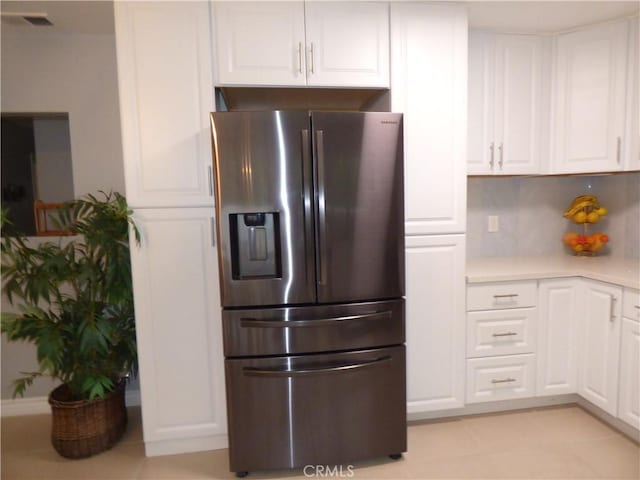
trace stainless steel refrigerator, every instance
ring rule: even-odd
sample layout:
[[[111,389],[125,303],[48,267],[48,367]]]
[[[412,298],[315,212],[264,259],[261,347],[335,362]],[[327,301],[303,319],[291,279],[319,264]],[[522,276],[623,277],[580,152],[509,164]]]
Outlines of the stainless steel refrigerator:
[[[264,111],[212,113],[218,240],[231,470],[243,477],[249,471],[304,467],[308,465],[344,465],[360,460],[389,455],[397,459],[406,449],[406,416],[404,298],[404,243],[402,114],[351,112]]]

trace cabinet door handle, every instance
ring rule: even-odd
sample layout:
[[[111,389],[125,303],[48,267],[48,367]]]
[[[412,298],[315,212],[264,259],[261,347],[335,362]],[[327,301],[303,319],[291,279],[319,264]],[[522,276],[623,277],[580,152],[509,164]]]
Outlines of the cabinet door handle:
[[[301,74],[303,73],[302,60],[302,42],[299,42],[298,45],[298,59],[299,73]]]
[[[498,148],[499,150],[499,166],[502,171],[503,163],[503,153],[504,149],[503,147],[503,143],[501,142]]]
[[[617,300],[617,298],[613,295],[611,295],[610,308],[610,322],[613,322],[615,319],[615,313],[614,311],[615,307],[615,303]]]
[[[515,332],[506,332],[504,333],[495,333],[491,335],[494,337],[501,337],[514,336],[518,334]]]
[[[493,295],[494,300],[495,299],[506,298],[514,298],[520,296],[517,294],[502,294],[498,295]]]
[[[494,167],[494,154],[495,146],[494,142],[491,142],[489,149],[490,149],[490,161],[489,163],[490,165],[492,171]]]
[[[315,73],[315,67],[314,50],[314,46],[313,42],[311,42],[310,47],[310,54],[311,62],[310,69],[310,73],[313,74]]]
[[[491,382],[493,384],[509,383],[516,382],[516,379],[508,377],[504,379],[492,379]]]
[[[617,148],[616,159],[618,164],[622,163],[621,162],[621,138],[619,135],[617,138]]]
[[[212,167],[208,165],[207,170],[208,186],[209,196],[213,198],[213,178]]]
[[[634,305],[635,310],[636,309],[640,309],[640,305]]]

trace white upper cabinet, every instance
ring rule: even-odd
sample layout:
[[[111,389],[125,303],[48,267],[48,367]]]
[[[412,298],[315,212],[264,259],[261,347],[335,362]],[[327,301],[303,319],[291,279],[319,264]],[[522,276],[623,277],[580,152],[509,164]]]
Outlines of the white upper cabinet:
[[[209,113],[214,107],[212,83],[209,14],[208,4],[204,2],[118,2],[114,6],[120,105],[127,200],[132,207],[190,206],[210,206],[213,201],[211,169],[212,164]]]
[[[627,130],[626,137],[628,141],[624,143],[624,170],[640,170],[640,58],[640,19],[637,17],[630,22],[629,41],[628,70],[627,93]]]
[[[540,171],[542,113],[543,59],[547,58],[546,39],[532,35],[508,35],[471,31],[469,39],[469,100],[467,173],[472,174],[534,174]]]
[[[555,66],[552,131],[552,173],[565,173],[611,171],[621,170],[623,151],[628,140],[625,136],[625,111],[626,101],[628,20],[595,26],[587,29],[559,35],[555,38]]]
[[[223,85],[303,86],[349,87],[389,87],[389,43],[388,4],[379,2],[214,2],[214,15],[216,55],[216,84]]]
[[[405,232],[409,235],[448,233],[463,233],[466,228],[466,178],[465,174],[467,107],[467,22],[465,6],[439,4],[398,2],[391,5],[391,84],[391,111],[404,113],[405,195]]]

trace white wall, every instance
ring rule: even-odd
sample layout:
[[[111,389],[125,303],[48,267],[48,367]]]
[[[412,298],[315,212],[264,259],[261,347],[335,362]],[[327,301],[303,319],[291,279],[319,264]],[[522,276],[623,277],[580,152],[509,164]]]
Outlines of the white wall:
[[[69,112],[74,191],[76,196],[112,189],[124,194],[125,190],[117,78],[115,39],[113,34],[98,35],[49,33],[9,34],[2,30],[1,45],[1,112]],[[31,344],[8,344],[3,335],[2,342],[2,399],[11,397],[11,381],[19,371],[28,371],[36,366],[35,350]],[[24,396],[35,397],[46,395],[52,384],[44,379],[36,383]],[[8,308],[3,298],[2,309]]]
[[[581,227],[564,218],[562,214],[576,196],[584,194],[595,194],[601,203],[608,208],[609,214],[598,223],[589,227],[590,234],[599,231],[609,234],[610,241],[604,254],[620,257],[639,258],[640,242],[640,173],[626,173],[613,175],[591,176],[547,176],[524,178],[512,177],[468,178],[467,255],[471,258],[486,256],[519,256],[569,253],[560,240],[566,231],[580,231]],[[487,231],[487,215],[499,215],[499,232],[491,233]]]
[[[1,104],[2,112],[69,112],[74,188],[76,196],[111,189],[124,193],[124,174],[120,126],[115,44],[115,35],[103,34],[99,35],[50,33],[9,34],[3,31],[1,40],[1,61],[2,71]]]

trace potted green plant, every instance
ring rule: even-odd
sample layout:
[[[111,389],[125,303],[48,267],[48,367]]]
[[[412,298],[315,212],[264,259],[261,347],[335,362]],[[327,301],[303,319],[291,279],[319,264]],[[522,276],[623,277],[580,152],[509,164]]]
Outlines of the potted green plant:
[[[7,233],[6,215],[3,215],[2,260],[2,282],[4,294],[18,313],[2,313],[1,330],[10,341],[27,341],[36,344],[39,369],[14,381],[14,395],[22,395],[35,378],[45,375],[61,381],[61,385],[53,390],[49,396],[53,417],[52,443],[59,454],[71,458],[86,457],[110,448],[124,433],[127,420],[124,398],[125,376],[137,374],[137,354],[129,244],[129,231],[139,243],[139,235],[124,197],[119,194],[101,192],[100,196],[89,195],[65,204],[58,216],[59,229],[70,232],[71,236],[33,245],[27,238]]]

